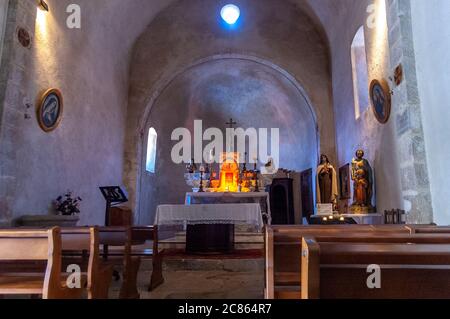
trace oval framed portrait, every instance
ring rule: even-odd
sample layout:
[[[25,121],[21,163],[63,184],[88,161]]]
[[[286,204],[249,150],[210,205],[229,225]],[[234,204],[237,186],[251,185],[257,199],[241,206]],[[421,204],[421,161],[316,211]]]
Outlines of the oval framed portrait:
[[[42,130],[46,132],[50,132],[56,129],[59,125],[62,117],[63,111],[63,98],[61,92],[57,89],[52,88],[46,91],[42,96],[39,102],[37,110],[37,114],[38,122]]]
[[[389,84],[385,81],[373,80],[370,86],[370,96],[373,110],[374,114],[378,121],[382,124],[386,124],[389,120],[391,112],[391,98]]]

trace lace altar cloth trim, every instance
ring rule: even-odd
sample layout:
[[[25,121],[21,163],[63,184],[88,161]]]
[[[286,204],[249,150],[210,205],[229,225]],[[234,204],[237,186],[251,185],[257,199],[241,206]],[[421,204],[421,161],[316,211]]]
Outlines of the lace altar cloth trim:
[[[252,225],[261,230],[264,226],[260,204],[216,204],[214,205],[189,205],[185,206],[181,205],[162,205],[157,208],[157,211],[155,223],[159,226],[170,225],[170,226],[179,225],[196,225],[207,224],[211,225],[216,224]]]

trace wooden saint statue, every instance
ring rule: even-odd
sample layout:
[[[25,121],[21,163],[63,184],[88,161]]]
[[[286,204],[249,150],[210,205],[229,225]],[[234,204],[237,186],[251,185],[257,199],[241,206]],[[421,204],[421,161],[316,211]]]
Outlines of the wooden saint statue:
[[[373,191],[373,176],[372,169],[368,161],[364,157],[365,154],[363,150],[358,150],[356,153],[356,157],[352,161],[352,172],[351,177],[354,184],[354,195],[353,202],[351,210],[356,213],[369,213],[373,211],[372,201]]]
[[[330,162],[326,155],[321,155],[320,163],[317,169],[316,183],[317,187],[317,204],[333,204],[333,208],[336,209],[338,197],[337,175],[336,171]]]

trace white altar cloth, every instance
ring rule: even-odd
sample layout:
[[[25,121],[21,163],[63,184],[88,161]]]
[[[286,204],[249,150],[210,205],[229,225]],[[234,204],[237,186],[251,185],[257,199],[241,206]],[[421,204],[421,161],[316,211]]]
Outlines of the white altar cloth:
[[[159,226],[184,225],[218,224],[249,225],[255,226],[260,231],[264,225],[262,217],[261,208],[259,204],[212,204],[210,205],[160,205],[157,209],[155,224]]]
[[[234,193],[232,192],[221,193],[209,192],[198,192],[196,193],[192,192],[186,194],[185,203],[186,205],[213,204],[251,204],[256,203],[260,205],[261,211],[266,220],[270,226],[271,221],[270,200],[269,193],[265,192]]]

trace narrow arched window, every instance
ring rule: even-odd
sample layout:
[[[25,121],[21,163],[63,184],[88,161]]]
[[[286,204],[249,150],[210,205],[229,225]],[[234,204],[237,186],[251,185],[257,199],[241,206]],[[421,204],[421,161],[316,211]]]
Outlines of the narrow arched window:
[[[353,77],[354,100],[355,108],[355,118],[358,119],[364,112],[369,106],[369,95],[368,72],[367,56],[366,51],[365,37],[364,26],[361,26],[357,32],[353,40],[351,48],[352,71]]]
[[[153,127],[149,129],[148,137],[147,150],[146,167],[146,171],[150,173],[155,173],[156,169],[156,163],[157,141],[157,133],[156,131]]]

